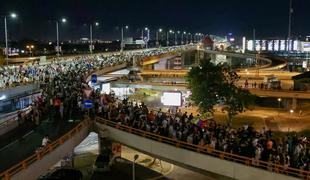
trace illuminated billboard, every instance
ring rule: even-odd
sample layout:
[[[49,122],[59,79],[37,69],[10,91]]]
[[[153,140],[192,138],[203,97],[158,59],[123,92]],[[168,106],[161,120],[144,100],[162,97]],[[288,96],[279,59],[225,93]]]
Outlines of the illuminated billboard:
[[[274,40],[274,51],[279,51],[279,42],[281,41],[277,40]]]
[[[256,40],[255,43],[255,49],[256,51],[260,51],[261,49],[260,41],[258,40]]]
[[[280,51],[284,51],[285,50],[285,46],[286,42],[285,40],[280,40]]]
[[[296,39],[293,43],[293,50],[296,51],[298,50],[298,41]]]
[[[164,92],[162,97],[161,98],[161,103],[162,101],[163,105],[168,106],[175,106],[177,107],[182,106],[182,93],[180,92]]]
[[[302,48],[304,52],[310,52],[310,42],[302,42]]]
[[[271,40],[272,41],[268,41],[268,43],[266,44],[268,44],[267,48],[269,48],[266,50],[271,51],[273,51],[273,41]]]
[[[252,47],[254,47],[253,42],[253,40],[249,40],[247,43],[247,50],[252,51],[255,49]]]
[[[262,40],[261,50],[264,51],[266,51],[267,47],[266,46],[266,40]]]

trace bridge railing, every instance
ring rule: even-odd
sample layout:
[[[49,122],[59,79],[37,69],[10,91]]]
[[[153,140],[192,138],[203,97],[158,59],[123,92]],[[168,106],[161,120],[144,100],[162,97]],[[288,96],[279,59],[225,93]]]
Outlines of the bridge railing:
[[[64,135],[41,149],[36,151],[35,153],[22,161],[1,173],[0,174],[0,179],[3,180],[8,180],[14,175],[27,168],[32,164],[37,161],[41,160],[45,156],[51,152],[53,152],[56,148],[60,146],[72,137],[78,133],[84,128],[89,126],[91,122],[88,118],[80,123],[74,128]]]
[[[196,145],[185,142],[170,138],[162,136],[152,133],[138,129],[128,126],[122,125],[118,123],[112,121],[97,117],[95,121],[106,125],[126,132],[144,137],[150,139],[160,142],[172,145],[178,148],[182,148],[190,150],[199,153],[208,155],[222,159],[244,164],[245,165],[263,169],[277,173],[292,176],[299,178],[310,180],[310,171],[305,171],[298,169],[293,168],[284,166],[279,164],[274,164],[274,163],[257,160],[250,158],[222,151],[216,150],[210,146],[206,146]]]

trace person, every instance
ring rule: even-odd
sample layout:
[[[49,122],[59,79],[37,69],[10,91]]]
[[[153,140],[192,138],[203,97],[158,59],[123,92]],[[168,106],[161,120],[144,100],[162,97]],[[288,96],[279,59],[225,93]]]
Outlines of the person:
[[[20,111],[19,110],[17,114],[18,114],[17,120],[18,122],[18,126],[20,126],[22,122],[22,112]]]
[[[42,141],[42,146],[44,146],[44,147],[50,143],[50,140],[48,135],[45,135]]]

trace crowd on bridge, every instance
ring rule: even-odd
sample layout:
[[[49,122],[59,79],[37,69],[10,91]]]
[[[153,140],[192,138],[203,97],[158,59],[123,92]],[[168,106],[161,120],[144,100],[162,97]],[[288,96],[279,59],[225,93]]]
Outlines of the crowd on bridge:
[[[138,105],[126,100],[116,100],[112,95],[104,95],[96,112],[104,118],[117,122],[117,123],[146,131],[192,144],[210,148],[250,158],[253,165],[258,165],[259,161],[263,161],[274,164],[283,165],[283,168],[292,167],[308,171],[310,170],[310,152],[307,148],[308,142],[307,137],[303,136],[298,137],[296,134],[289,134],[284,137],[275,138],[271,130],[264,128],[258,132],[252,126],[246,126],[236,129],[223,125],[219,124],[213,119],[205,119],[199,116],[194,117],[193,114],[182,113],[180,110],[176,113],[150,110],[145,104]]]
[[[0,67],[0,89],[18,86],[24,84],[37,82],[38,83],[50,81],[55,77],[63,73],[69,72],[73,70],[75,71],[82,68],[89,70],[94,70],[124,62],[132,60],[134,56],[138,57],[143,57],[156,55],[172,51],[182,47],[167,47],[169,48],[156,49],[144,50],[130,51],[122,53],[99,54],[95,55],[87,55],[71,57],[63,58],[55,58],[52,60],[45,63],[34,62],[27,64],[6,66]]]
[[[215,120],[211,119],[206,120],[199,116],[194,117],[193,114],[182,113],[180,110],[176,113],[150,110],[145,104],[138,105],[137,103],[130,102],[126,99],[120,100],[112,95],[101,95],[97,92],[93,92],[87,99],[93,100],[94,104],[93,110],[95,114],[116,122],[139,129],[192,144],[207,147],[226,152],[248,157],[252,159],[253,165],[257,165],[259,160],[282,165],[285,167],[293,167],[309,171],[310,165],[310,153],[307,147],[308,141],[306,136],[288,135],[282,138],[275,138],[272,131],[265,128],[260,131],[256,131],[253,127],[246,126],[235,129],[224,125],[218,124]],[[44,114],[48,114],[50,119],[59,120],[66,120],[82,116],[86,111],[82,102],[86,98],[83,90],[89,88],[86,82],[86,77],[96,70],[126,62],[131,63],[133,56],[139,56],[143,57],[155,55],[172,50],[170,49],[139,51],[121,54],[82,56],[54,62],[46,65],[41,65],[37,64],[16,66],[8,66],[0,68],[0,88],[10,87],[20,83],[39,82],[42,88],[42,96],[36,100],[33,106],[31,114],[32,120],[38,124]],[[193,123],[193,119],[199,119],[205,123],[200,124]]]

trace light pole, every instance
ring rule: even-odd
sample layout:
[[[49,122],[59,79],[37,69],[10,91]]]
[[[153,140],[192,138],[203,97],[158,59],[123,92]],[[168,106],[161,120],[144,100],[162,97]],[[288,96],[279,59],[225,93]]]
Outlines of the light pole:
[[[8,37],[7,22],[7,16],[4,16],[5,35],[5,43],[6,47],[5,49],[6,63],[8,66],[8,54],[9,56],[8,51]],[[17,14],[13,13],[12,13],[8,16],[11,17],[13,19],[17,18]]]
[[[56,45],[57,57],[61,56],[60,55],[60,51],[59,40],[59,22],[57,19],[56,24],[56,33],[57,47]],[[67,19],[66,18],[62,18],[61,21],[62,23],[66,23],[67,21]]]
[[[147,33],[147,38],[145,39],[146,49],[148,48],[148,42],[150,38],[150,29],[147,27],[144,28],[144,29]]]
[[[278,116],[279,118],[280,108],[280,107],[282,99],[280,98],[277,99],[278,103]]]
[[[137,153],[134,157],[133,164],[132,175],[132,179],[135,180],[135,162],[139,157],[139,156]]]
[[[178,41],[177,43],[178,38],[178,34],[180,34],[180,31],[178,31],[174,33],[175,35],[175,45],[178,45]]]
[[[189,44],[190,42],[190,33],[187,33],[186,38],[186,44]]]
[[[29,51],[29,55],[31,58],[32,54],[32,49],[34,49],[34,45],[27,45],[26,47]]]
[[[184,42],[184,35],[186,35],[186,34],[185,30],[182,34],[181,40],[182,38],[181,43],[183,46]]]
[[[121,30],[121,53],[122,53],[125,46],[124,41],[124,27],[122,27]],[[126,25],[125,28],[126,30],[130,27]]]
[[[159,33],[163,32],[162,31],[161,27],[157,32],[156,30],[156,47],[159,47]]]
[[[173,32],[171,31],[173,30],[170,30],[166,32],[166,40],[167,48],[169,45],[169,33]]]
[[[292,116],[294,112],[293,108],[292,110],[291,108],[290,110],[289,113],[290,111],[290,116]]]
[[[90,49],[90,54],[92,54],[94,49],[93,42],[93,24],[90,24],[90,44],[89,51]],[[99,26],[99,22],[95,22],[94,25],[98,27]]]
[[[175,32],[173,30],[169,30],[169,32],[167,32],[167,43],[168,45],[166,46],[169,46],[169,40],[170,42],[169,35],[169,34],[173,34]]]
[[[290,0],[289,13],[288,26],[288,30],[287,45],[287,49],[289,52],[289,44],[291,43],[289,43],[291,36],[291,29],[292,19],[292,15],[293,11],[292,4],[293,3],[292,0]]]

